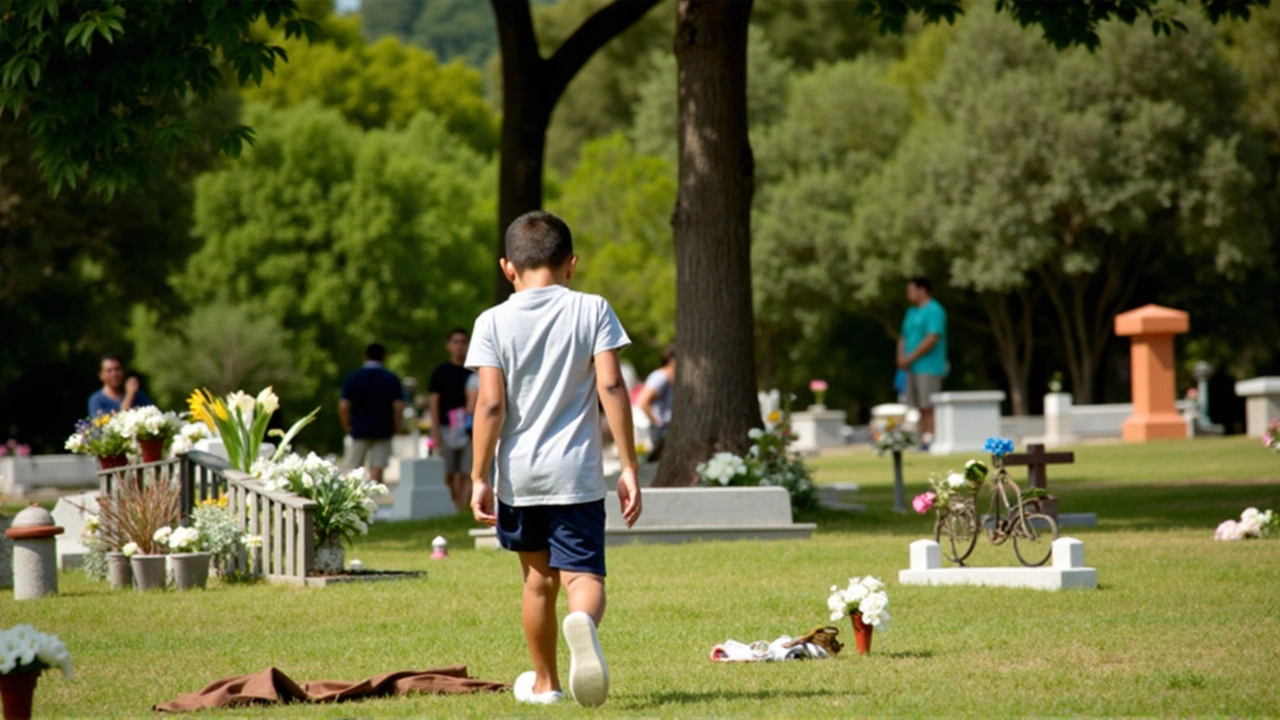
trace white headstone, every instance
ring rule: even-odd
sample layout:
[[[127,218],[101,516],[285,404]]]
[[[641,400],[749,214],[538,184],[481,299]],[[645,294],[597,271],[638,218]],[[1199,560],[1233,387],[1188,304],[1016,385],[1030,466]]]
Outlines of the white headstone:
[[[1237,395],[1246,399],[1246,424],[1247,434],[1251,437],[1261,437],[1267,430],[1268,426],[1272,420],[1280,419],[1280,377],[1259,377],[1237,382],[1235,386],[1235,391]]]
[[[454,515],[458,512],[452,501],[450,492],[445,483],[444,461],[440,456],[421,458],[398,458],[400,481],[394,490],[392,506],[383,513],[383,518],[389,520],[420,520],[435,517]]]
[[[941,550],[939,544],[932,540],[923,539],[915,541],[910,544],[910,566],[912,570],[925,570],[941,568]]]
[[[935,437],[930,449],[931,454],[946,454],[981,451],[986,439],[1001,434],[1001,420],[1000,405],[1006,396],[1003,391],[936,392],[931,398],[935,407]]]
[[[58,499],[52,512],[55,523],[65,529],[64,533],[56,537],[57,565],[60,570],[75,568],[81,566],[88,551],[82,541],[82,533],[86,525],[86,520],[80,508],[82,505],[88,512],[96,514],[98,510],[97,491],[65,496]]]

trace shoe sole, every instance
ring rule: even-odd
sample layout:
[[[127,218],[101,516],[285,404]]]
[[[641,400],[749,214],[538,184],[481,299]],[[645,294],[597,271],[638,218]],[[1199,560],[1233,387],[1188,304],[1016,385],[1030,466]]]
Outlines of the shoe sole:
[[[584,707],[598,707],[607,700],[609,687],[608,673],[594,623],[590,616],[582,612],[574,612],[565,618],[563,628],[571,659],[569,679],[570,689],[575,700]]]

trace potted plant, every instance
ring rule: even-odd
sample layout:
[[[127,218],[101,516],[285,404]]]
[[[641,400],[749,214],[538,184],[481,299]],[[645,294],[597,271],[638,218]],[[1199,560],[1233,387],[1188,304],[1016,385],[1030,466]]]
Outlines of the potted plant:
[[[119,414],[116,420],[122,435],[135,442],[140,450],[143,464],[163,461],[165,449],[181,429],[181,421],[174,412],[162,412],[154,406],[145,406],[124,411]]]
[[[195,588],[206,588],[210,569],[211,554],[204,550],[204,544],[200,531],[194,527],[177,527],[166,533],[167,548],[171,551],[168,558],[176,589],[183,591]]]
[[[127,454],[132,444],[131,439],[123,435],[116,414],[104,414],[95,418],[78,421],[76,430],[66,441],[65,448],[72,452],[90,455],[97,457],[102,470],[128,465]]]
[[[847,587],[842,589],[833,584],[828,602],[831,620],[835,621],[847,616],[851,618],[855,633],[857,651],[862,656],[870,653],[873,628],[887,632],[890,617],[887,611],[888,599],[883,583],[873,576],[851,578]]]
[[[199,534],[201,549],[210,555],[211,569],[224,577],[229,577],[231,573],[231,562],[234,556],[241,551],[250,551],[261,547],[261,537],[245,534],[241,525],[227,510],[227,499],[225,496],[216,500],[201,501],[192,511],[192,526]]]
[[[135,589],[142,591],[164,588],[166,579],[166,562],[165,553],[172,525],[176,524],[180,515],[180,490],[174,482],[160,479],[144,484],[122,483],[113,493],[101,495],[98,499],[100,520],[104,536],[111,547],[118,543],[121,552],[128,553]]]
[[[72,668],[70,656],[65,644],[57,636],[40,632],[30,625],[20,624],[0,632],[0,695],[3,705],[4,720],[26,720],[31,717],[35,690],[39,676],[45,670],[56,668],[61,669],[66,678],[72,678]]]
[[[826,409],[825,402],[825,395],[829,388],[828,383],[822,379],[812,379],[809,384],[809,389],[814,395],[815,399],[815,403],[810,409],[816,411],[822,411]]]
[[[207,390],[196,389],[188,399],[192,419],[204,423],[223,443],[230,463],[238,470],[249,474],[258,458],[271,416],[279,408],[279,399],[274,393],[272,387],[266,387],[256,397],[240,391],[235,391],[222,398],[215,397]],[[285,454],[293,437],[304,427],[315,420],[319,407],[298,421],[282,436],[281,444],[270,459],[277,463]]]
[[[254,465],[254,473],[268,491],[288,491],[316,502],[314,517],[316,548],[315,572],[322,574],[337,574],[343,571],[345,563],[345,545],[359,535],[366,534],[376,508],[374,497],[387,493],[385,485],[368,480],[363,468],[344,474],[337,465],[312,454],[304,458],[292,453],[280,462],[260,461]]]

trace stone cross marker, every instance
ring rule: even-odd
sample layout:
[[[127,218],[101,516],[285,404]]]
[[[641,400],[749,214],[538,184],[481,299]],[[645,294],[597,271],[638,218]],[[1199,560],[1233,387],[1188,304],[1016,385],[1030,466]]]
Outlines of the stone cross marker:
[[[1046,453],[1044,444],[1035,443],[1027,445],[1027,452],[1011,454],[1005,457],[1004,462],[1005,466],[1028,466],[1028,487],[1047,490],[1047,464],[1074,464],[1074,453],[1070,452]],[[1058,510],[1056,501],[1051,500],[1042,502],[1043,511],[1056,519],[1058,514]]]

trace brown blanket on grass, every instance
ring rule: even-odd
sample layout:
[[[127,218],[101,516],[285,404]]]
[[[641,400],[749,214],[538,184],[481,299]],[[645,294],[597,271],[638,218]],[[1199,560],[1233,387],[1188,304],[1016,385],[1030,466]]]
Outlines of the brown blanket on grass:
[[[198,692],[185,694],[173,701],[155,705],[153,710],[165,712],[180,712],[254,704],[268,704],[298,702],[333,702],[359,698],[416,693],[441,694],[461,694],[505,691],[508,685],[469,678],[465,664],[421,671],[401,671],[373,676],[358,682],[319,680],[299,684],[274,667],[252,674],[221,679],[211,683]]]

